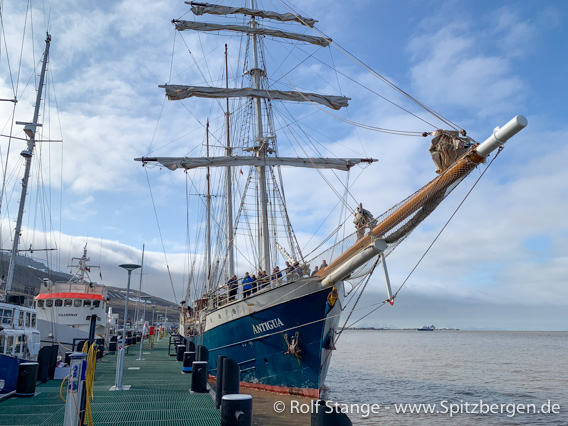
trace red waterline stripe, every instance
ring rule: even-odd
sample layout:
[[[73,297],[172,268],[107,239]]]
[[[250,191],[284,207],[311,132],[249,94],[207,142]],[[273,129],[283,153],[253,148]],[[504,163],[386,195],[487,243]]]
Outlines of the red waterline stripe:
[[[279,394],[293,395],[306,397],[311,398],[319,399],[319,390],[317,389],[303,388],[287,387],[271,385],[267,385],[256,383],[242,382],[241,380],[240,386],[244,388],[249,388],[253,389],[266,391]],[[216,376],[209,375],[210,380],[216,381]]]

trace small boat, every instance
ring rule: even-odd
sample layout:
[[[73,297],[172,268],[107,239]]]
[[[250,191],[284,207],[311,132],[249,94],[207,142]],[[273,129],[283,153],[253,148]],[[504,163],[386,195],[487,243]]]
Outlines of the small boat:
[[[433,331],[435,330],[435,326],[434,325],[426,326],[426,325],[416,329],[419,331]]]
[[[40,333],[36,326],[37,322],[36,311],[31,308],[22,306],[16,303],[0,302],[0,394],[10,392],[16,389],[17,380],[20,363],[28,361],[36,361],[40,348]]]

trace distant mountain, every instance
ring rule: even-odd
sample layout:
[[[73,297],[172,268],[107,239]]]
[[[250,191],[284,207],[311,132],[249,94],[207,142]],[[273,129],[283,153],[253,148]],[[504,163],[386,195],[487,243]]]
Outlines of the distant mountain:
[[[48,267],[44,261],[30,257],[22,256],[18,256],[17,261],[17,266],[15,270],[12,294],[25,296],[31,302],[34,296],[40,293],[40,285],[43,285],[43,280],[47,278],[52,281],[67,281],[73,276],[70,274],[53,270]],[[178,306],[170,301],[141,292],[140,296],[148,296],[146,312],[146,320],[152,320],[152,307],[154,307],[155,322],[158,322],[158,316],[166,316],[166,307],[169,322],[178,322]],[[126,293],[126,289],[106,285],[109,304],[115,314],[119,314],[119,319],[123,318]],[[138,299],[138,291],[131,288],[129,299],[128,319],[133,319]],[[8,274],[9,262],[9,254],[6,252],[0,252],[0,276],[5,278]],[[143,304],[139,303],[140,312],[139,319],[142,315],[143,309]]]

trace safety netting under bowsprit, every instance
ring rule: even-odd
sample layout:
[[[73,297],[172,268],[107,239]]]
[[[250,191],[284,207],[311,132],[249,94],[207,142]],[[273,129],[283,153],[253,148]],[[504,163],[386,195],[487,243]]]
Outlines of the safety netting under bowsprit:
[[[387,242],[387,247],[383,255],[388,256],[417,226],[431,214],[439,205],[478,164],[466,159],[466,161],[459,162],[442,173],[423,187],[376,218],[377,225],[374,229],[380,229],[373,237],[383,239]],[[357,242],[357,235],[353,233],[308,261],[312,268],[321,265],[324,259],[328,265],[340,256]],[[351,273],[350,279],[361,278],[369,273],[377,259],[373,258]]]

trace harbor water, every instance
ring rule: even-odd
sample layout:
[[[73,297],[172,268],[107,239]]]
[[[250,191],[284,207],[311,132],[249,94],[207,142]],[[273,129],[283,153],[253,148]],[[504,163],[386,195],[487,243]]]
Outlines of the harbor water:
[[[568,332],[449,331],[381,330],[347,330],[341,335],[332,359],[326,383],[326,397],[330,408],[346,412],[355,425],[395,424],[412,425],[418,424],[435,425],[443,424],[462,425],[481,424],[510,425],[523,424],[568,425],[568,373],[566,366],[568,355]],[[255,424],[310,424],[310,410],[314,408],[310,399],[257,392],[255,396]]]

